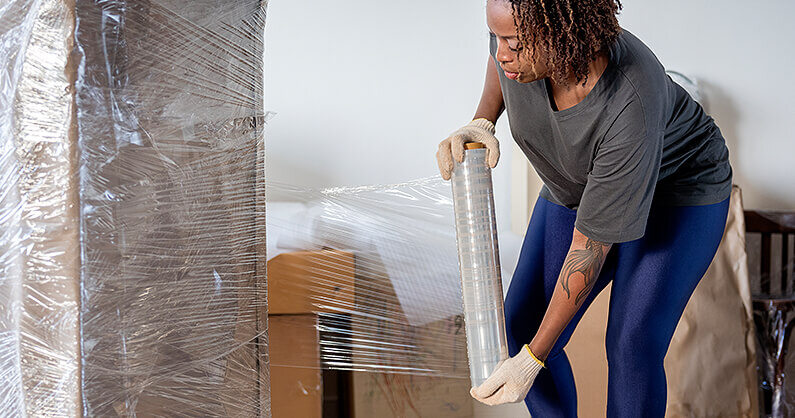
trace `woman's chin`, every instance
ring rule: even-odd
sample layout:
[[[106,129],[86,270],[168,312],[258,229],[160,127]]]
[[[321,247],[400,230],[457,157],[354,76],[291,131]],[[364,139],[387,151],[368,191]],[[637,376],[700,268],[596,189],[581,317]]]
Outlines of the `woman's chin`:
[[[539,77],[529,74],[524,73],[520,73],[518,77],[514,80],[520,83],[531,83],[536,81],[540,79]]]

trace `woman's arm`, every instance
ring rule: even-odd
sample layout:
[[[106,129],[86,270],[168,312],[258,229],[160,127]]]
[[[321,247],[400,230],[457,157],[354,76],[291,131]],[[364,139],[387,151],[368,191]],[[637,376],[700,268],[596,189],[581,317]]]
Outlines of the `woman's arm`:
[[[558,282],[541,324],[535,336],[529,345],[530,349],[541,361],[545,360],[560,335],[577,312],[592,289],[598,277],[608,252],[612,244],[599,242],[588,238],[575,228],[572,242],[559,276]]]
[[[504,110],[504,102],[495,61],[489,55],[487,66],[486,78],[480,102],[473,119],[485,118],[495,124],[497,120]]]

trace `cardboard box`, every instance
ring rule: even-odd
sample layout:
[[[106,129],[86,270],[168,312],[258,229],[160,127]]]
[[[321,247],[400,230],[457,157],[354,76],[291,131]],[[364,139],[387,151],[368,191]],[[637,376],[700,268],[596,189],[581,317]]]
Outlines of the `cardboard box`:
[[[353,373],[353,416],[360,418],[372,417],[387,418],[432,417],[473,417],[473,399],[469,394],[470,382],[463,315],[453,316],[419,326],[410,325],[396,295],[392,282],[376,258],[372,257],[361,266],[357,265],[356,288],[356,311],[362,313],[351,318],[352,334],[356,336],[357,344],[353,351],[353,361],[359,371],[372,368],[373,372],[357,371]],[[396,370],[398,373],[383,373],[388,369]]]
[[[446,418],[471,417],[473,413],[473,400],[469,394],[470,386],[465,331],[458,326],[464,322],[462,317],[453,317],[418,327],[384,321],[382,331],[371,332],[374,337],[384,334],[392,336],[398,327],[404,327],[403,337],[393,342],[400,342],[404,349],[400,350],[393,347],[380,351],[377,344],[362,343],[365,348],[358,349],[353,353],[362,357],[356,361],[368,364],[376,363],[383,367],[392,367],[404,369],[403,373],[366,372],[358,371],[353,373],[353,415],[358,418],[373,417],[389,418],[430,417]],[[357,332],[357,325],[354,321],[354,333],[362,338],[363,332]]]
[[[317,316],[313,314],[303,314],[301,315],[270,315],[269,320],[269,344],[272,417],[277,418],[320,418],[322,414],[322,386],[319,341],[317,326]]]
[[[419,418],[423,417],[446,418],[473,417],[473,402],[469,394],[470,386],[469,378],[456,378],[384,373],[380,372],[353,372],[354,388],[354,417],[359,418],[377,417],[382,418]]]
[[[268,261],[269,323],[272,403],[274,417],[320,417],[322,401],[321,347],[316,326],[326,320],[332,321],[336,331],[323,337],[327,343],[334,343],[334,359],[344,364],[349,361],[356,369],[398,370],[402,373],[353,372],[351,393],[339,394],[343,400],[351,400],[352,417],[465,417],[473,415],[463,316],[455,316],[421,326],[409,326],[388,276],[372,256],[364,266],[357,266],[351,253],[328,250],[284,253]],[[345,359],[345,344],[350,337],[356,340],[349,359]],[[324,318],[324,313],[340,311],[344,314]]]
[[[354,307],[354,256],[349,252],[329,250],[325,251],[312,251],[285,253],[275,257],[268,262],[268,311],[270,315],[281,314],[299,314],[344,311],[351,311]]]
[[[332,250],[284,253],[268,261],[268,334],[269,348],[271,400],[273,417],[321,417],[323,400],[322,369],[318,324],[320,315],[326,312],[349,312],[354,309],[354,255],[348,252]]]

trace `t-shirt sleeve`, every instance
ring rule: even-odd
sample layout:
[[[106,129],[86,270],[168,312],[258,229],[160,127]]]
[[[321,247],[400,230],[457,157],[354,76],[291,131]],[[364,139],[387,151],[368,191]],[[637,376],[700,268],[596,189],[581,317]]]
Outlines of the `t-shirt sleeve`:
[[[641,238],[644,234],[658,176],[662,154],[663,134],[659,129],[649,129],[642,105],[639,101],[631,101],[619,114],[608,130],[603,140],[598,146],[582,197],[577,211],[576,228],[589,238],[606,243],[619,243]]]

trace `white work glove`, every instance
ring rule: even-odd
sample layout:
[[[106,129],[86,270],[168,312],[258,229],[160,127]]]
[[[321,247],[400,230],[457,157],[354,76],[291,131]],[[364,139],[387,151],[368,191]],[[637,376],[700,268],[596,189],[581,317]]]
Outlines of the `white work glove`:
[[[488,164],[492,169],[496,166],[500,156],[499,147],[499,142],[494,135],[495,131],[494,124],[487,119],[481,118],[472,121],[468,124],[453,133],[446,139],[440,143],[437,153],[437,161],[440,172],[444,180],[449,180],[454,167],[453,158],[460,163],[464,161],[464,144],[470,142],[477,142],[482,143],[486,146],[487,152],[487,160]]]
[[[497,367],[494,373],[481,385],[470,390],[471,396],[484,404],[493,406],[505,403],[521,402],[526,396],[539,372],[545,365],[531,353],[529,346],[525,345],[517,355],[501,362]]]

